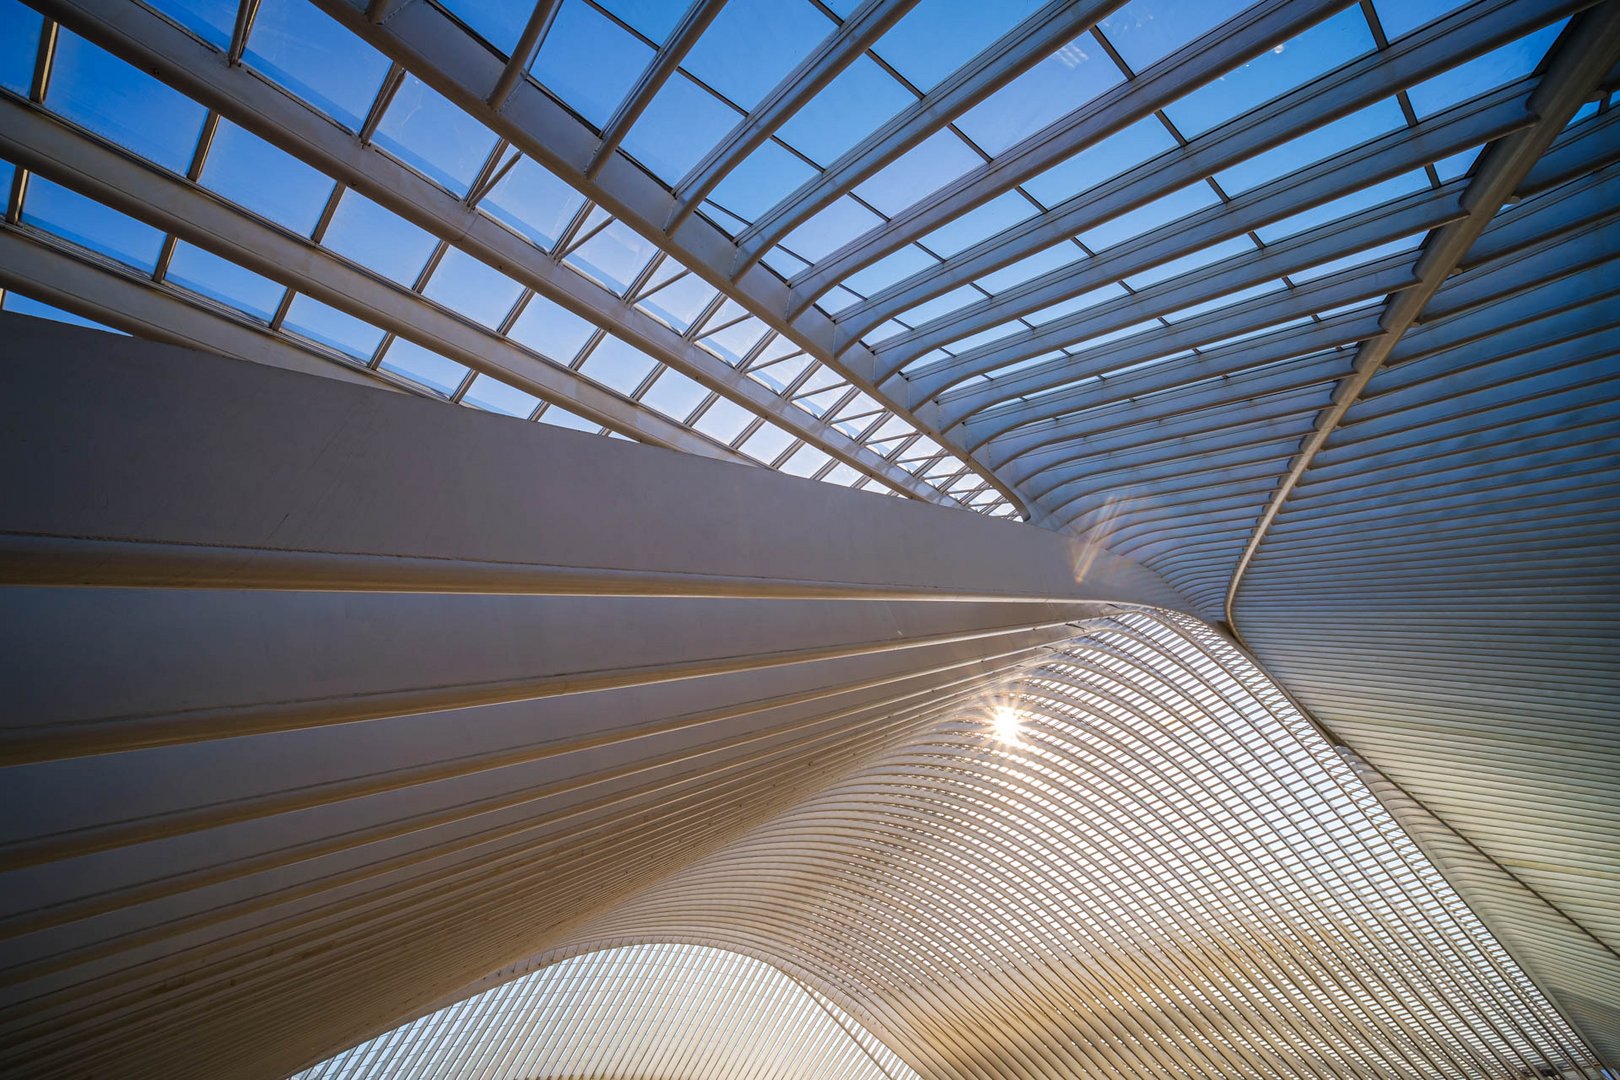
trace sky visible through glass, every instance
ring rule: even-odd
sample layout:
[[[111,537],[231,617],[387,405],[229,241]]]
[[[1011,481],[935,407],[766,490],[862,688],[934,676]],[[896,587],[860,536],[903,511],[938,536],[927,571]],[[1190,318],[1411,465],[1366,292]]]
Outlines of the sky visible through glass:
[[[1435,19],[1461,20],[1456,0],[1349,5],[1097,137],[1068,134],[1061,154],[1039,150],[1065,123],[1136,93],[1157,72],[1212,44],[1246,19],[1243,3],[1130,0],[879,164],[834,182],[866,148],[948,91],[978,55],[1028,32],[1036,1],[919,0],[719,177],[695,211],[746,247],[872,357],[887,403],[854,385],[840,359],[816,354],[657,244],[305,0],[262,0],[243,21],[234,0],[149,0],[158,15],[433,186],[521,239],[533,259],[579,275],[569,297],[541,289],[424,228],[406,206],[381,204],[243,125],[14,0],[0,0],[0,85],[6,94],[113,145],[436,310],[447,311],[524,356],[562,367],[765,466],[896,495],[873,471],[891,467],[967,507],[1005,517],[1020,511],[966,456],[974,424],[998,438],[1033,423],[1069,422],[1068,402],[1106,404],[1103,383],[1175,386],[1153,370],[1195,370],[1204,357],[1272,332],[1313,326],[1383,297],[1357,285],[1389,261],[1416,255],[1425,226],[1360,229],[1350,245],[1310,244],[1314,236],[1405,202],[1459,192],[1480,147],[1463,145],[1440,156],[1395,152],[1405,137],[1489,105],[1491,95],[1532,76],[1562,24],[1543,19],[1506,43],[1419,66],[1423,77],[1364,90],[1330,118],[1311,113],[1312,90],[1378,64],[1391,51],[1439,55],[1427,38]],[[9,223],[192,301],[458,404],[595,432],[616,433],[370,320],[369,312],[320,297],[50,178],[4,162]],[[836,36],[855,5],[815,0],[728,0],[645,99],[619,150],[679,198],[705,162]],[[685,6],[657,0],[560,0],[527,61],[527,76],[594,130],[606,127],[684,25]],[[535,8],[523,0],[435,0],[500,57],[516,48]],[[1367,160],[1371,180],[1297,205],[1288,194],[1342,160]],[[606,316],[624,310],[651,317],[665,342],[653,356]],[[741,373],[765,398],[714,391],[700,374]],[[47,314],[61,309],[24,288],[6,293],[5,309]],[[1245,136],[1245,123],[1274,114],[1280,137]],[[809,418],[798,430],[776,422],[783,407]],[[934,209],[962,190],[973,197],[947,214]],[[827,451],[853,447],[863,468]],[[997,168],[1019,182],[986,187]]]

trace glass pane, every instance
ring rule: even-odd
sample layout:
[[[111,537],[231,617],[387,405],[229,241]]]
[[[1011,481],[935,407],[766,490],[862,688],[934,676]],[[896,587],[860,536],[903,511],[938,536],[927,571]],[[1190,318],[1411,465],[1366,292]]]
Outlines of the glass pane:
[[[916,99],[912,93],[868,56],[863,55],[837,76],[779,130],[780,137],[793,147],[824,166],[831,162]]]
[[[413,286],[428,258],[438,244],[435,237],[356,192],[344,191],[322,240],[326,247],[402,285]]]
[[[480,202],[480,208],[521,234],[544,250],[549,250],[565,230],[584,202],[584,197],[531,159],[525,158],[512,168]]]
[[[1360,8],[1351,6],[1292,39],[1278,45],[1167,106],[1165,112],[1185,138],[1191,138],[1256,107],[1376,48],[1371,33]]]
[[[654,52],[637,37],[582,0],[563,0],[530,71],[539,82],[598,129],[604,126],[652,58]]]
[[[700,384],[680,373],[666,368],[659,375],[656,380],[641,399],[643,403],[676,420],[683,421],[708,397],[710,392]]]
[[[20,95],[27,96],[30,90],[35,66],[40,33],[43,23],[41,15],[16,0],[0,0],[0,85]]]
[[[879,40],[873,50],[898,71],[924,94],[996,40],[1038,7],[1038,0],[999,0],[991,4],[980,0],[922,0]]]
[[[752,110],[818,43],[835,29],[834,23],[804,0],[730,0],[687,56],[683,67],[743,110]]]
[[[571,252],[565,259],[566,263],[593,278],[619,295],[623,295],[657,252],[656,246],[620,222],[614,221]]]
[[[536,295],[531,298],[509,332],[511,339],[565,366],[570,364],[597,329],[593,324],[542,296]]]
[[[24,222],[55,234],[76,244],[147,272],[155,268],[164,237],[161,231],[35,174],[29,182],[22,215]]]
[[[956,123],[981,149],[994,156],[1087,102],[1124,78],[1117,66],[1090,37],[1081,37],[1053,53],[959,118]]]
[[[678,72],[656,94],[623,142],[624,150],[670,186],[675,186],[705,154],[731,130],[744,115]]]
[[[1409,98],[1416,113],[1421,117],[1432,115],[1463,101],[1531,74],[1542,60],[1562,29],[1564,19],[1534,33],[1480,56],[1442,74],[1412,86],[1409,90]]]
[[[335,181],[306,164],[226,120],[220,120],[200,179],[202,185],[231,201],[301,235],[309,236],[332,192]]]
[[[59,114],[174,172],[184,173],[190,167],[206,114],[204,108],[161,82],[64,29],[59,35],[46,104]]]
[[[165,15],[203,40],[223,51],[227,49],[233,35],[238,7],[237,0],[144,0],[149,6]]]
[[[261,0],[244,57],[246,63],[351,130],[358,130],[378,93],[390,65],[386,58],[319,11],[309,0]]]
[[[456,194],[464,194],[494,148],[497,137],[480,123],[412,76],[407,76],[389,105],[375,137],[376,144],[419,172]]]
[[[379,366],[384,370],[399,375],[448,397],[453,395],[468,371],[465,366],[406,340],[397,338],[390,343]]]
[[[534,396],[485,374],[478,374],[461,400],[466,404],[488,411],[525,419],[532,414],[539,403],[539,399]]]
[[[579,370],[602,384],[626,394],[632,394],[645,378],[658,364],[638,349],[608,333],[592,351]]]
[[[285,295],[284,286],[236,264],[181,240],[176,243],[165,279],[191,291],[212,298],[267,323]]]
[[[455,312],[493,329],[503,322],[524,290],[518,283],[458,249],[450,247],[434,271],[424,292],[426,296]]]
[[[284,324],[286,328],[357,359],[369,360],[384,337],[383,331],[372,325],[304,295],[297,295],[291,303]]]
[[[1126,6],[1102,21],[1101,28],[1111,44],[1133,71],[1140,72],[1147,67],[1224,22],[1247,6],[1247,0],[1204,0],[1194,5],[1181,0],[1132,0]]]

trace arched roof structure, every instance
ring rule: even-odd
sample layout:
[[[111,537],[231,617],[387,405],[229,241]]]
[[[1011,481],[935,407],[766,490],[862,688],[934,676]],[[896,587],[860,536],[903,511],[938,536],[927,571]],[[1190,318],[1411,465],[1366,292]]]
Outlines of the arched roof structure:
[[[563,943],[491,981],[524,987],[519,1007],[485,989],[470,1014],[451,1008],[376,1040],[374,1065],[361,1050],[305,1074],[310,1079],[429,1075],[443,1048],[504,1042],[506,1026],[532,1016],[571,1015],[572,976],[560,973],[551,991],[530,989],[529,966],[552,972],[582,951],[675,941],[763,956],[828,995],[922,1076],[1025,1077],[1085,1076],[1270,1077],[1598,1075],[1598,1060],[1426,859],[1354,770],[1354,756],[1334,748],[1235,647],[1187,617],[1128,615],[1098,623],[1019,677],[1009,689],[926,729],[808,800],[572,931]],[[612,1046],[616,1065],[656,1049],[646,1027],[615,1015],[595,1027],[589,1053]],[[560,1051],[542,1070],[498,1069],[494,1075],[621,1075]],[[675,978],[662,1010],[695,1009],[704,992]]]
[[[612,954],[691,992],[635,1015],[662,1024],[714,1004],[712,974],[803,986],[788,1012],[727,1012],[735,1024],[855,1025],[922,1076],[1594,1076],[1620,1059],[1620,747],[1616,343],[1620,185],[1620,0],[681,0],[0,0],[0,307],[252,362],[216,372],[152,343],[61,337],[64,371],[22,362],[58,340],[5,314],[12,494],[0,506],[0,590],[16,714],[0,731],[9,824],[0,839],[0,1035],[28,1070],[259,1076],[332,1061],[358,1076],[399,1059],[330,1054],[468,1034],[431,1018],[460,998],[538,1001]],[[632,1071],[646,1037],[610,972],[591,1051]],[[985,736],[986,694],[1024,719],[1016,744]],[[587,1068],[558,1044],[535,1070]]]

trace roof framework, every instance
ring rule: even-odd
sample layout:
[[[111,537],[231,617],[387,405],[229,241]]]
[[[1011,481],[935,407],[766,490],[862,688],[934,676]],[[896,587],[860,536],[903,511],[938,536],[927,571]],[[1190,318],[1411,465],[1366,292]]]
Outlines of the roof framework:
[[[0,57],[1,301],[300,371],[1041,525],[1158,572],[1192,610],[1238,634],[1316,714],[1367,757],[1371,785],[1437,846],[1499,936],[1588,1036],[1620,1025],[1620,931],[1605,900],[1614,868],[1612,660],[1613,418],[1620,148],[1620,0],[1267,1],[1177,7],[1162,0],[1050,0],[953,20],[934,0],[699,0],[652,14],[608,0],[198,0],[0,0],[0,32],[25,46]]]
[[[1192,619],[1132,614],[1094,623],[999,694],[928,728],[839,783],[572,933],[573,939],[487,979],[461,1009],[430,1015],[300,1075],[311,1080],[427,1075],[428,1062],[458,1061],[458,1076],[531,1024],[575,1023],[592,1034],[573,1043],[550,1040],[543,1075],[630,1075],[657,1046],[631,1017],[694,1007],[684,995],[648,1006],[627,989],[593,1015],[576,1012],[573,965],[583,957],[615,958],[652,940],[759,955],[825,994],[921,1075],[1033,1077],[1069,1076],[1270,1077],[1596,1075],[1595,1059],[1439,876],[1344,759],[1234,647]],[[707,1075],[675,1064],[661,1075]]]

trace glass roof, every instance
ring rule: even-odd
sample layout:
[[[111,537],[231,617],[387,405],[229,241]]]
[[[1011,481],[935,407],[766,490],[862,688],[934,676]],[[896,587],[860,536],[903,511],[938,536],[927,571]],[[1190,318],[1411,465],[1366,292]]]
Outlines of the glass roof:
[[[160,28],[152,21],[123,41],[93,43],[12,0],[0,0],[0,86],[55,116],[404,291],[544,363],[569,369],[641,410],[699,433],[718,454],[828,481],[1063,525],[1079,519],[1047,505],[1008,463],[1025,452],[1021,431],[1083,437],[1089,423],[1073,408],[1102,384],[1153,367],[1156,393],[1184,394],[1227,356],[1296,367],[1323,353],[1354,351],[1362,324],[1337,317],[1390,292],[1390,273],[1445,216],[1420,209],[1454,202],[1503,110],[1517,109],[1564,22],[1547,4],[1329,2],[1281,19],[1244,4],[1140,0],[1054,15],[1030,0],[987,5],[954,0],[855,5],[805,0],[704,0],[692,6],[622,0],[411,0],[418,34],[472,38],[528,92],[563,107],[548,132],[520,130],[457,94],[462,74],[437,67],[429,51],[391,52],[391,28],[357,24],[354,0],[149,0],[155,14],[340,129],[367,154],[383,154],[478,219],[496,222],[526,245],[517,268],[424,219],[421,203],[324,168],[320,139],[241,110],[242,90],[181,92],[114,54]],[[635,438],[638,425],[582,421],[563,394],[536,395],[381,318],[234,259],[25,169],[12,169],[7,221],[325,355],[454,403]],[[586,142],[613,126],[613,155],[669,203],[663,220],[608,209],[652,204],[559,142],[566,123]],[[632,311],[657,324],[656,339],[624,330]],[[714,238],[688,244],[688,213]],[[1238,345],[1281,335],[1272,351]]]

